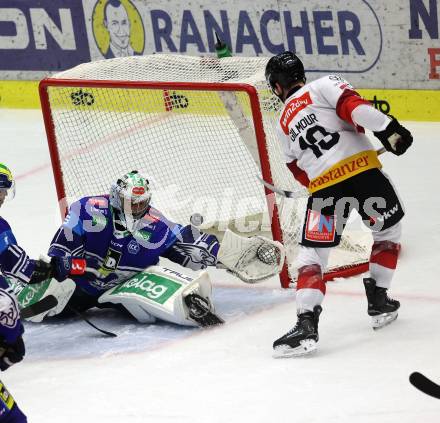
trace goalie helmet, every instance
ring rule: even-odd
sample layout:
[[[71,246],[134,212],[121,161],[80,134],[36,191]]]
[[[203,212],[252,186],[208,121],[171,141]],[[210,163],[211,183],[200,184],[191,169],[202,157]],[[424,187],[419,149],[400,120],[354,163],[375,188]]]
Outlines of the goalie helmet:
[[[7,166],[0,162],[0,207],[7,200],[13,199],[15,195],[15,181],[11,172]]]
[[[133,232],[137,230],[137,225],[140,220],[147,212],[151,199],[151,191],[149,185],[149,181],[142,175],[138,171],[134,170],[126,174],[120,178],[111,186],[110,195],[110,203],[113,208],[119,210],[121,219],[128,231]]]
[[[276,91],[276,83],[278,83],[281,87],[286,89],[296,82],[306,82],[306,80],[303,63],[301,61],[295,54],[289,51],[284,52],[272,57],[268,62],[266,66],[265,73],[266,80],[275,95],[279,96]]]

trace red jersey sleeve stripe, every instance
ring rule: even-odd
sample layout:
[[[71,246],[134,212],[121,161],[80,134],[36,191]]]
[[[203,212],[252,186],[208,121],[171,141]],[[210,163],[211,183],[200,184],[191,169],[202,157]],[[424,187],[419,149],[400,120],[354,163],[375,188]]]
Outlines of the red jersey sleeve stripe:
[[[355,125],[351,117],[353,110],[360,105],[369,105],[373,107],[371,103],[367,100],[363,99],[355,90],[345,89],[339,98],[336,107],[336,112],[338,117],[352,125]]]
[[[292,173],[296,180],[301,183],[301,184],[307,188],[309,185],[310,181],[308,177],[306,172],[300,168],[297,164],[297,160],[295,160],[290,163],[287,164],[287,166]]]

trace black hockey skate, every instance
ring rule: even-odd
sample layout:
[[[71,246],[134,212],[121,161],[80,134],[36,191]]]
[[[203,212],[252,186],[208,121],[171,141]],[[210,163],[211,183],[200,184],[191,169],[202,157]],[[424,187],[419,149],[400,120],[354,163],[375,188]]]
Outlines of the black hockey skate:
[[[378,287],[376,285],[376,281],[372,278],[364,278],[363,281],[368,302],[368,315],[372,317],[372,327],[376,330],[381,328],[393,322],[397,318],[400,305],[399,301],[392,299],[388,297],[386,288]]]
[[[189,312],[189,317],[199,324],[202,327],[204,327],[222,324],[225,322],[222,319],[211,311],[211,305],[208,300],[201,296],[195,293],[192,293],[184,297],[185,304],[188,308]]]
[[[319,341],[318,328],[319,316],[322,311],[322,307],[318,305],[314,307],[314,310],[298,314],[298,319],[295,327],[273,343],[274,357],[290,357],[306,355],[316,350],[318,339]]]

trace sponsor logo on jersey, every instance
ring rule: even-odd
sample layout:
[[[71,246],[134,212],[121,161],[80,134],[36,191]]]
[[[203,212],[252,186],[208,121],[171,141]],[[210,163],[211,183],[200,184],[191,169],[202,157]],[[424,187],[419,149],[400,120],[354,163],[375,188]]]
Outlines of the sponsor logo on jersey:
[[[369,150],[354,155],[342,160],[315,178],[310,181],[309,190],[312,193],[340,182],[367,170],[374,168],[381,168],[381,164],[377,157],[377,152]]]
[[[335,238],[336,226],[336,216],[326,216],[322,215],[319,211],[312,210],[308,210],[307,217],[305,233],[305,239],[310,241],[321,242],[333,242]]]
[[[129,253],[134,255],[138,253],[140,251],[140,247],[137,241],[133,239],[133,240],[130,241],[127,247]]]
[[[85,259],[81,259],[75,258],[77,259],[72,259],[72,264],[70,273],[73,275],[80,275],[84,274],[86,267],[86,261]]]
[[[104,270],[103,274],[108,273],[104,271],[112,271],[116,269],[118,265],[121,258],[121,252],[117,251],[114,250],[110,248],[105,259],[102,267]]]
[[[399,204],[395,204],[392,208],[388,210],[381,214],[381,216],[376,217],[377,220],[381,222],[383,222],[386,220],[387,220],[397,213],[399,210]]]
[[[140,239],[145,242],[145,241],[149,241],[151,239],[152,233],[144,230],[140,230],[136,232],[135,231],[134,237]]]
[[[118,243],[113,240],[112,241],[111,239],[110,244],[118,248],[122,248],[123,246],[123,244]]]
[[[302,110],[313,103],[310,96],[310,92],[306,92],[301,97],[295,98],[288,102],[284,109],[284,110],[280,119],[280,123],[284,133],[288,136],[289,130],[288,126],[295,116]]]
[[[105,198],[93,197],[89,199],[88,202],[91,206],[97,206],[100,208],[106,208],[108,205],[108,200]]]

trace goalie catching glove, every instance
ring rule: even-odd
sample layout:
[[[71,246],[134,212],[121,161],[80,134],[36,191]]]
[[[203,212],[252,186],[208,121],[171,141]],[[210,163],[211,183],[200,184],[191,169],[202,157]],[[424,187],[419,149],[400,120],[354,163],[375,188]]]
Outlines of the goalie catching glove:
[[[374,135],[380,140],[387,151],[391,152],[396,155],[401,155],[405,153],[407,149],[412,145],[413,139],[412,134],[395,119],[395,118],[391,116],[392,120],[383,131],[375,132],[374,131]]]
[[[285,250],[281,243],[269,239],[261,236],[256,236],[248,238],[238,235],[229,230],[226,230],[217,257],[218,261],[228,269],[232,273],[247,283],[256,283],[278,274],[282,269],[285,257]]]

